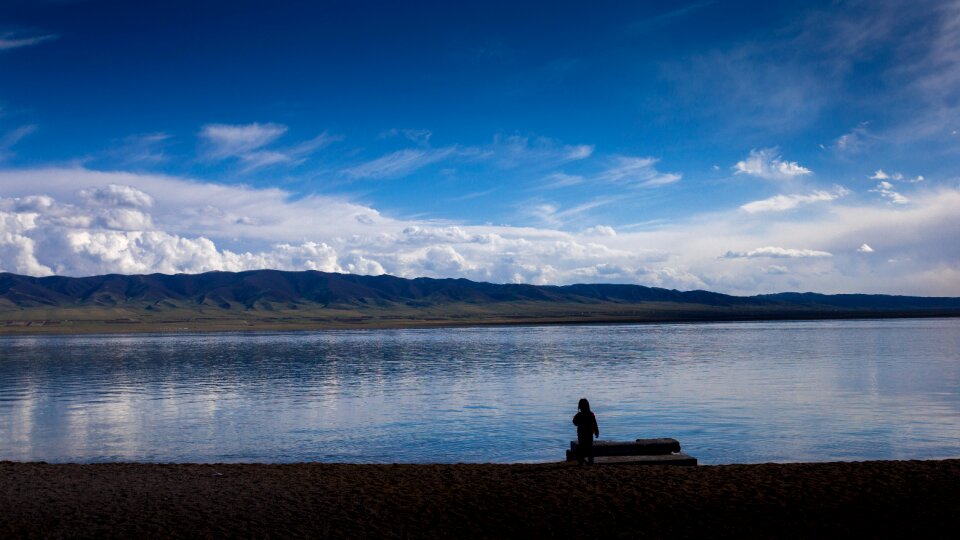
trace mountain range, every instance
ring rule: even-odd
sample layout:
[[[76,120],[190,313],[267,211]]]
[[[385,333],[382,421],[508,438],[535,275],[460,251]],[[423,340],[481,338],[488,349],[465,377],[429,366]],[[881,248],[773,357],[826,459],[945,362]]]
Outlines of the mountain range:
[[[199,274],[108,275],[87,277],[32,277],[0,272],[0,329],[37,329],[90,331],[137,326],[148,329],[188,328],[192,329],[293,328],[571,322],[600,322],[946,316],[960,316],[960,298],[851,294],[782,293],[751,296],[735,296],[700,290],[684,291],[636,285],[604,284],[580,284],[561,286],[483,283],[465,279],[401,278],[387,275],[371,276],[305,271],[258,270],[241,272],[211,272]]]

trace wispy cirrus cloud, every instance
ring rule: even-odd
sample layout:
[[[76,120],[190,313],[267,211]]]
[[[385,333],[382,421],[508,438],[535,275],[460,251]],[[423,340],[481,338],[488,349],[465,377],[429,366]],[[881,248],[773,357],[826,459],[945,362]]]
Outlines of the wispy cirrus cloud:
[[[604,170],[593,177],[595,181],[626,185],[632,187],[658,187],[678,182],[683,178],[681,173],[664,173],[657,170],[655,165],[659,162],[659,158],[627,156],[618,155],[610,158]]]
[[[548,137],[528,137],[520,135],[496,135],[493,139],[493,143],[482,149],[484,154],[494,161],[497,166],[505,168],[526,167],[536,166],[542,168],[556,167],[572,161],[577,161],[588,158],[593,155],[594,146],[590,144],[563,144]]]
[[[553,227],[563,227],[573,221],[581,219],[591,211],[608,205],[623,199],[623,196],[600,196],[576,205],[564,208],[554,203],[539,202],[535,201],[529,203],[524,213],[533,217],[541,223]]]
[[[213,161],[236,159],[243,163],[245,171],[276,165],[295,165],[301,163],[310,154],[336,141],[341,140],[339,136],[330,135],[325,132],[313,138],[289,147],[276,147],[272,145],[289,130],[287,126],[274,123],[252,123],[243,125],[209,124],[202,128],[199,135],[204,144],[203,154],[206,159]]]
[[[347,168],[342,171],[348,177],[360,179],[389,179],[402,177],[410,174],[424,167],[441,161],[457,154],[457,147],[452,146],[434,149],[414,149],[410,148],[396,151],[367,162]]]
[[[477,148],[481,153],[493,161],[495,165],[504,168],[518,168],[518,167],[547,169],[563,165],[570,162],[583,160],[591,157],[595,149],[593,145],[583,144],[564,144],[547,137],[530,137],[518,135],[505,136],[497,135],[491,144],[485,147]]]
[[[425,129],[405,129],[391,128],[380,133],[379,138],[389,138],[401,136],[410,141],[424,146],[429,144],[430,139],[433,135],[431,130]]]
[[[199,135],[207,144],[206,154],[213,159],[223,159],[233,157],[242,157],[250,154],[273,142],[287,132],[287,126],[273,123],[252,123],[244,125],[210,124],[204,126]]]
[[[555,173],[551,173],[544,178],[544,182],[538,187],[549,189],[568,187],[581,184],[586,180],[583,176],[559,172]]]
[[[106,155],[117,160],[122,165],[128,166],[143,165],[154,165],[162,163],[168,160],[164,147],[173,138],[170,134],[159,132],[129,136],[119,141],[119,145],[109,150]]]
[[[0,51],[4,51],[33,46],[46,42],[56,40],[59,36],[55,34],[36,35],[23,37],[14,32],[4,32],[0,34]]]
[[[790,210],[800,206],[815,203],[832,201],[850,194],[852,192],[841,186],[835,186],[833,191],[817,190],[809,194],[795,194],[789,195],[781,194],[765,199],[744,204],[740,208],[747,213],[778,212]]]
[[[482,161],[501,169],[515,169],[533,172],[547,170],[570,162],[584,160],[592,156],[594,149],[593,145],[573,145],[563,144],[549,138],[514,135],[508,136],[496,135],[490,144],[471,146],[453,145],[433,148],[427,145],[428,139],[418,132],[408,134],[402,130],[395,133],[391,131],[389,135],[403,135],[407,138],[422,143],[418,147],[398,150],[366,162],[344,168],[341,173],[352,178],[388,179],[403,177],[429,165],[449,159],[458,158]]]
[[[666,25],[691,13],[702,8],[715,4],[716,0],[709,0],[691,4],[632,23],[629,28],[633,32],[648,31],[654,28]]]
[[[821,148],[825,149],[829,149],[841,154],[853,155],[862,153],[867,150],[876,139],[875,135],[871,134],[868,128],[870,122],[861,122],[860,124],[833,140],[828,146],[821,144]]]
[[[36,131],[36,126],[32,125],[24,125],[9,131],[0,137],[0,161],[3,161],[13,156],[12,147],[25,137]]]
[[[784,180],[813,174],[811,170],[800,165],[796,162],[787,161],[782,159],[778,148],[773,147],[761,149],[754,149],[750,151],[748,157],[732,166],[735,174],[744,174],[770,180]]]

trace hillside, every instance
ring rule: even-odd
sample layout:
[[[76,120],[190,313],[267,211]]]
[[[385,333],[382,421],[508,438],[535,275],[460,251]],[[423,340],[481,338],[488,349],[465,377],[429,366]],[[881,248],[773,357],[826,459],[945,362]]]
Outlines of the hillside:
[[[636,285],[580,284],[565,286],[542,286],[475,282],[464,279],[399,278],[392,276],[364,276],[311,271],[295,272],[261,270],[242,272],[212,272],[201,274],[108,275],[78,278],[57,276],[37,278],[0,272],[0,331],[100,331],[118,329],[169,329],[312,328],[370,326],[417,326],[447,324],[720,320],[925,316],[960,316],[960,298],[944,298],[848,294],[784,293],[743,297],[704,291],[681,291]]]

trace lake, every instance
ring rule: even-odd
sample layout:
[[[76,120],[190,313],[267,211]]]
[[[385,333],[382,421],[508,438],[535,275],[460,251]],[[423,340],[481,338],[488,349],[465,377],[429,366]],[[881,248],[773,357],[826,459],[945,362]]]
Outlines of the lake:
[[[674,437],[703,464],[960,457],[960,319],[877,320],[507,327],[254,333],[0,337],[0,460],[67,462],[138,461],[161,462],[528,462],[561,460],[575,431],[571,422],[579,397],[589,397],[605,439]]]

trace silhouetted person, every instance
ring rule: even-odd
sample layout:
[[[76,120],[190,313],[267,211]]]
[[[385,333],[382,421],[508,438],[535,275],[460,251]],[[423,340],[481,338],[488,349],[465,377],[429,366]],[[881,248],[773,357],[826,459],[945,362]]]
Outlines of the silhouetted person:
[[[578,463],[582,465],[586,462],[591,465],[594,463],[593,444],[593,437],[599,437],[599,429],[595,415],[591,412],[589,403],[587,399],[583,398],[578,403],[578,412],[573,418],[573,424],[577,426],[578,450]]]

